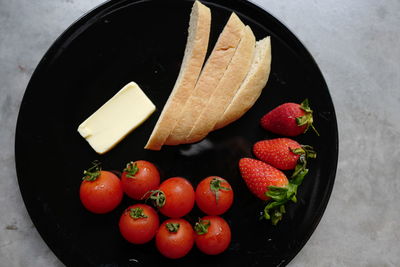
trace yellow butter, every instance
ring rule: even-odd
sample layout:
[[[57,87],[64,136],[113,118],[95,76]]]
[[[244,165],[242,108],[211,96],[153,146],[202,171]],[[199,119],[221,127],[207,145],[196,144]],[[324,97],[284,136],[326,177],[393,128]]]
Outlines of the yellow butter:
[[[97,153],[102,154],[108,151],[121,141],[126,136],[133,130],[143,123],[155,110],[155,106],[151,101],[144,93],[136,83],[130,82],[125,86],[110,99],[94,113],[82,123],[78,126],[78,131],[86,140]]]

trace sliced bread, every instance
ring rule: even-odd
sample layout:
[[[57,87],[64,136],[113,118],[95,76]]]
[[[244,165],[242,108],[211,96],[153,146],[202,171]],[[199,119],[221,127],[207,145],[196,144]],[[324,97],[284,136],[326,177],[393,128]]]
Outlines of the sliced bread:
[[[186,103],[182,103],[179,110],[181,110],[179,117],[173,129],[165,142],[166,145],[176,145],[185,143],[189,143],[186,138],[197,119],[207,104],[207,102],[219,83],[229,64],[244,33],[245,26],[234,12],[233,12],[218,39],[204,67],[196,84],[195,88]]]
[[[221,118],[225,110],[228,106],[248,73],[251,65],[254,54],[256,39],[250,27],[246,26],[244,34],[232,59],[228,66],[216,89],[211,96],[205,108],[195,123],[186,139],[187,142],[191,143],[196,142],[202,139],[211,131],[212,131],[215,125]]]
[[[211,20],[211,12],[209,8],[197,1],[195,1],[192,8],[189,25],[187,42],[181,67],[179,74],[173,89],[161,113],[149,139],[144,149],[156,150],[160,150],[165,141],[169,135],[173,127],[180,116],[180,112],[182,107],[186,102],[193,90],[200,74],[205,58],[207,52],[210,32]]]
[[[219,129],[235,121],[245,114],[254,104],[260,95],[268,80],[271,66],[271,45],[270,36],[256,42],[256,46],[254,55],[250,69],[245,79],[236,93],[234,97],[216,125],[214,126],[214,130]]]

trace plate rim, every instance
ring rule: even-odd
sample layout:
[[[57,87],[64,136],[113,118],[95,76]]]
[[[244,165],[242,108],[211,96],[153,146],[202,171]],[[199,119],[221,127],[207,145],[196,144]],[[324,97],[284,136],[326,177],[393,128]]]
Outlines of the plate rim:
[[[58,49],[61,49],[66,40],[74,40],[74,33],[76,37],[87,28],[84,25],[88,24],[92,20],[105,15],[108,9],[115,11],[113,7],[119,5],[126,6],[129,2],[129,5],[139,4],[143,2],[159,2],[159,0],[108,0],[90,9],[76,19],[63,31],[57,37],[48,48],[36,66],[30,78],[23,95],[18,112],[15,128],[14,149],[14,161],[19,190],[26,209],[32,222],[43,241],[62,263],[66,264],[69,261],[62,257],[62,253],[56,250],[51,246],[51,242],[43,233],[39,226],[38,220],[34,218],[33,214],[24,192],[23,186],[21,186],[22,175],[18,164],[20,156],[20,149],[18,143],[18,137],[21,131],[21,111],[27,100],[27,92],[32,90],[33,84],[40,72],[50,63],[52,58],[56,57]],[[291,38],[296,40],[301,47],[306,56],[310,59],[327,90],[326,93],[330,101],[331,119],[334,130],[333,140],[334,144],[334,154],[333,161],[330,166],[334,166],[329,176],[327,185],[322,200],[317,207],[313,220],[309,228],[305,232],[304,237],[296,248],[287,255],[287,260],[283,262],[286,265],[294,259],[304,247],[314,233],[324,214],[331,197],[336,178],[339,155],[339,132],[335,107],[327,84],[323,74],[315,59],[301,40],[289,27],[271,13],[250,0],[229,0],[229,2],[237,2],[235,4],[245,5],[252,9],[273,20],[290,34]],[[217,0],[207,0],[200,2],[224,7],[224,1],[217,2]],[[174,0],[171,2],[193,2],[193,0]]]

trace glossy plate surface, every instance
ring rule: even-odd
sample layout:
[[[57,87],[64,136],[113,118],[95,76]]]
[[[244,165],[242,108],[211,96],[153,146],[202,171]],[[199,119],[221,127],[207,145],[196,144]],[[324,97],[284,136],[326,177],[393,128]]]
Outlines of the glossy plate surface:
[[[41,236],[58,257],[68,266],[149,266],[174,263],[179,266],[276,266],[288,263],[307,242],[324,212],[334,183],[338,154],[338,133],[334,109],[327,86],[314,60],[296,37],[270,14],[246,1],[211,1],[203,2],[212,9],[211,50],[231,11],[235,11],[244,22],[252,27],[258,40],[271,34],[273,57],[271,74],[265,90],[252,109],[236,122],[209,135],[206,140],[198,144],[168,147],[159,152],[147,151],[143,149],[173,86],[179,71],[186,41],[191,1],[122,1],[107,2],[87,14],[65,31],[56,41],[43,58],[32,77],[21,104],[16,133],[16,165],[20,189],[28,211]],[[118,232],[118,220],[123,210],[135,201],[125,198],[116,210],[106,215],[95,215],[86,211],[81,204],[78,193],[83,170],[95,159],[101,160],[104,169],[121,171],[127,162],[140,159],[149,160],[158,166],[164,179],[174,176],[182,176],[190,180],[195,187],[203,177],[216,175],[226,178],[234,188],[235,198],[232,208],[223,216],[231,226],[233,236],[229,250],[218,256],[205,256],[195,248],[183,259],[170,261],[162,257],[157,251],[153,242],[138,246],[127,243]],[[322,136],[318,137],[311,131],[295,139],[301,143],[313,145],[319,156],[310,163],[310,171],[299,191],[298,204],[289,204],[283,221],[276,227],[258,219],[264,204],[250,194],[240,176],[237,164],[240,157],[251,156],[251,145],[260,139],[277,137],[263,130],[258,123],[261,116],[276,106],[285,102],[300,102],[308,97],[315,113],[315,124]],[[77,126],[129,81],[136,81],[159,109],[147,121],[107,154],[98,156],[77,132]],[[196,209],[186,218],[193,224],[202,214]]]

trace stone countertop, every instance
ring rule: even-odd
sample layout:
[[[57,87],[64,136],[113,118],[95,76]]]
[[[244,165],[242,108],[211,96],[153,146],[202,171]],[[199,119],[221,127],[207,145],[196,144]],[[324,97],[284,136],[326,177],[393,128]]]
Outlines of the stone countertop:
[[[319,225],[309,241],[288,266],[400,266],[400,209],[397,202],[397,195],[400,190],[400,124],[397,119],[400,111],[400,0],[368,0],[358,1],[336,0],[312,1],[268,0],[255,0],[255,2],[280,20],[299,37],[314,57],[322,71],[329,87],[335,105],[339,129],[340,153],[335,186],[325,213]],[[73,22],[86,12],[100,4],[101,0],[78,1],[74,0],[0,0],[0,178],[0,266],[63,266],[42,240],[31,222],[24,205],[18,187],[14,162],[14,138],[16,121],[20,103],[29,80],[40,59],[56,38]]]

